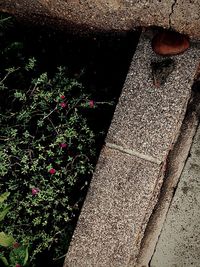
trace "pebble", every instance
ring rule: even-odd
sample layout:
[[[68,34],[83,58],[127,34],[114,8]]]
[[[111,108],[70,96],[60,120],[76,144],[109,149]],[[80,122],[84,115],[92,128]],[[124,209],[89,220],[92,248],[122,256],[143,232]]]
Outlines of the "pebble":
[[[161,55],[166,56],[177,55],[184,52],[184,51],[188,49],[190,45],[189,40],[185,35],[176,32],[168,31],[163,31],[165,32],[161,32],[155,35],[152,41],[152,48],[155,53]]]

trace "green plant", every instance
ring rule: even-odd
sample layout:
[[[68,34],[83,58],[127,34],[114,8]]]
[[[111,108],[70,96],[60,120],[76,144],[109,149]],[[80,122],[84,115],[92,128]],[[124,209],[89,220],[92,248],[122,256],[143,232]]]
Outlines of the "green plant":
[[[26,266],[26,265],[28,261],[28,246],[22,246],[18,243],[15,240],[12,235],[9,235],[4,232],[0,232],[0,261],[5,265],[3,266],[14,267]],[[5,192],[4,194],[0,195],[0,224],[2,224],[2,222],[9,211],[11,207],[4,203],[7,199],[10,194],[9,192]]]
[[[10,27],[12,24],[12,17],[7,15],[8,14],[5,14],[1,13],[0,16],[0,28],[2,28],[2,29]]]
[[[82,86],[77,80],[67,78],[65,68],[59,67],[55,75],[50,76],[45,72],[38,75],[35,59],[31,58],[24,66],[7,69],[1,73],[0,82],[0,106],[1,110],[0,119],[0,190],[11,192],[8,203],[14,203],[14,209],[7,214],[7,223],[3,226],[3,230],[12,235],[18,240],[22,240],[22,248],[29,244],[31,266],[34,266],[34,259],[40,253],[46,250],[50,251],[54,258],[60,257],[66,252],[67,244],[63,244],[64,239],[67,235],[69,225],[78,207],[80,199],[76,194],[77,187],[81,191],[85,186],[93,170],[92,160],[95,154],[95,144],[94,135],[88,126],[84,114],[86,110],[94,108],[94,103],[85,92]]]

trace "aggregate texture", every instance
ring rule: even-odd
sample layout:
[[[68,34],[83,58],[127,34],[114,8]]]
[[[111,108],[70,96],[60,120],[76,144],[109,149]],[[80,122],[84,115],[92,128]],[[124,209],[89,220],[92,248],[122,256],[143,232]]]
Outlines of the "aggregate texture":
[[[171,149],[176,139],[184,117],[188,101],[191,94],[191,88],[198,65],[200,56],[200,51],[198,47],[193,44],[187,51],[180,55],[169,57],[164,57],[156,55],[151,48],[151,31],[143,33],[134,56],[117,106],[115,112],[106,140],[108,144],[115,144],[115,147],[124,150],[136,151],[141,156],[156,163],[163,162]],[[166,75],[164,83],[159,86],[155,86],[155,80],[159,81],[160,77],[153,72],[152,63],[156,63],[161,65],[166,62],[171,63],[170,71],[161,67],[161,77]]]
[[[162,173],[161,166],[127,154],[105,147],[102,152],[94,175],[73,237],[66,258],[64,266],[69,267],[126,267],[130,266],[130,262],[135,262],[135,258],[138,252],[145,228],[152,210],[156,202],[158,193],[162,182]]]
[[[176,29],[176,31],[184,33],[189,33],[189,35],[193,35],[199,38],[199,34],[197,29],[199,29],[200,23],[200,1],[198,0],[175,0],[171,15],[170,16],[170,27]]]
[[[197,81],[193,86],[193,91],[191,99],[187,109],[186,115],[182,124],[180,134],[176,143],[174,146],[173,150],[169,153],[164,180],[159,197],[158,201],[151,216],[145,231],[144,237],[142,241],[139,255],[137,261],[137,267],[145,266],[149,266],[149,263],[154,253],[155,248],[159,238],[168,211],[174,195],[175,191],[189,154],[193,140],[195,134],[199,123],[200,113],[200,99],[199,82]],[[166,238],[165,242],[168,242]]]
[[[166,219],[160,236],[156,248],[154,255],[150,264],[151,267],[157,267],[164,266],[162,267],[181,266],[191,266],[198,267],[200,264],[200,257],[199,253],[200,249],[200,197],[199,193],[200,189],[200,126],[198,129],[190,152],[190,156],[187,161],[183,171],[175,194]]]
[[[156,26],[175,30],[188,35],[192,38],[200,40],[200,5],[198,0],[191,1],[187,0],[171,0],[167,1],[153,0],[106,0],[51,0],[0,0],[0,11],[11,13],[22,19],[33,21],[39,24],[51,24],[59,28],[63,27],[68,30],[81,32],[85,34],[92,31],[123,31],[132,30],[137,27],[141,27]]]

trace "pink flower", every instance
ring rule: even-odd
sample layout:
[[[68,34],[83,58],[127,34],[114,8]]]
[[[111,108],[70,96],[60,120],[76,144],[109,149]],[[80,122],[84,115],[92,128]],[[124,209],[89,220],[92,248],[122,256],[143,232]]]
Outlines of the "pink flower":
[[[16,264],[16,266],[14,267],[21,267],[21,265],[20,264]]]
[[[66,148],[67,146],[67,144],[65,143],[60,143],[60,147],[62,148]]]
[[[53,168],[52,167],[49,171],[50,174],[55,174],[56,172],[57,171]]]
[[[94,101],[92,100],[89,101],[89,105],[92,109],[94,106]]]
[[[60,96],[61,99],[65,99],[65,96],[63,95]]]
[[[32,188],[32,195],[34,196],[38,194],[40,190],[37,188]]]
[[[61,102],[60,105],[63,109],[64,108],[68,105],[64,102]]]

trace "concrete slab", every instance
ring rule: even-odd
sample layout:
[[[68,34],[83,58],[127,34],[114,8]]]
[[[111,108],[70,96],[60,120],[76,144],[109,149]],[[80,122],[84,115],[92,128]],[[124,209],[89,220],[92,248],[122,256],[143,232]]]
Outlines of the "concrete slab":
[[[69,267],[124,267],[133,266],[129,263],[134,261],[137,255],[144,230],[152,210],[155,204],[162,181],[161,172],[161,166],[109,148],[105,148],[102,152],[86,199],[68,252],[64,266]]]
[[[161,234],[153,257],[150,266],[153,267],[170,267],[174,266],[180,267],[185,266],[189,267],[192,266],[196,267],[200,266],[200,225],[200,149],[200,126],[197,132],[190,152],[190,156],[187,161],[170,208]]]
[[[172,62],[172,72],[167,76],[164,84],[157,88],[154,84],[155,79],[152,68],[152,63],[166,61],[166,58],[156,55],[151,48],[151,40],[150,31],[147,31],[148,35],[143,34],[141,38],[131,64],[124,86],[121,96],[118,103],[106,141],[108,143],[115,144],[123,149],[135,151],[156,162],[160,162],[164,161],[177,137],[185,112],[186,107],[191,93],[191,88],[195,74],[197,69],[200,56],[200,50],[193,46],[181,55],[169,58]]]
[[[56,1],[52,0],[36,0],[32,1],[28,0],[6,0],[8,1],[0,0],[0,11],[4,11],[15,14],[17,16],[42,23],[46,21],[46,24],[50,22],[61,26],[68,25],[69,30],[74,27],[79,29],[79,31],[105,31],[122,31],[130,29],[133,29],[133,27],[155,25],[160,26],[169,27],[169,15],[171,11],[171,7],[174,0],[172,0],[165,2],[152,1],[114,0],[69,0],[71,1],[63,0]],[[38,20],[36,21],[36,15]]]
[[[71,30],[86,33],[93,31],[120,31],[131,30],[136,27],[142,27],[157,26],[177,30],[189,35],[189,36],[200,40],[200,6],[198,0],[188,1],[190,0],[170,0],[166,1],[152,0],[100,0],[45,0],[36,0],[32,1],[28,0],[0,0],[0,11],[12,13],[21,18],[28,20],[34,21],[39,24],[50,23],[57,27],[65,27],[65,30]]]
[[[193,36],[197,36],[199,35],[200,17],[200,4],[199,0],[175,0],[174,2],[173,11],[170,17],[170,23],[171,27],[176,29],[177,31],[187,33],[192,33]]]
[[[151,216],[145,231],[144,237],[141,244],[140,252],[138,257],[136,266],[139,267],[149,266],[149,263],[152,257],[165,220],[179,180],[187,159],[193,140],[195,134],[199,123],[200,111],[200,91],[196,90],[195,89],[198,84],[198,81],[194,87],[193,85],[193,93],[189,104],[187,110],[183,123],[181,127],[180,134],[176,143],[172,151],[171,150],[167,159],[167,163],[164,181],[161,190],[158,201],[154,210]]]

